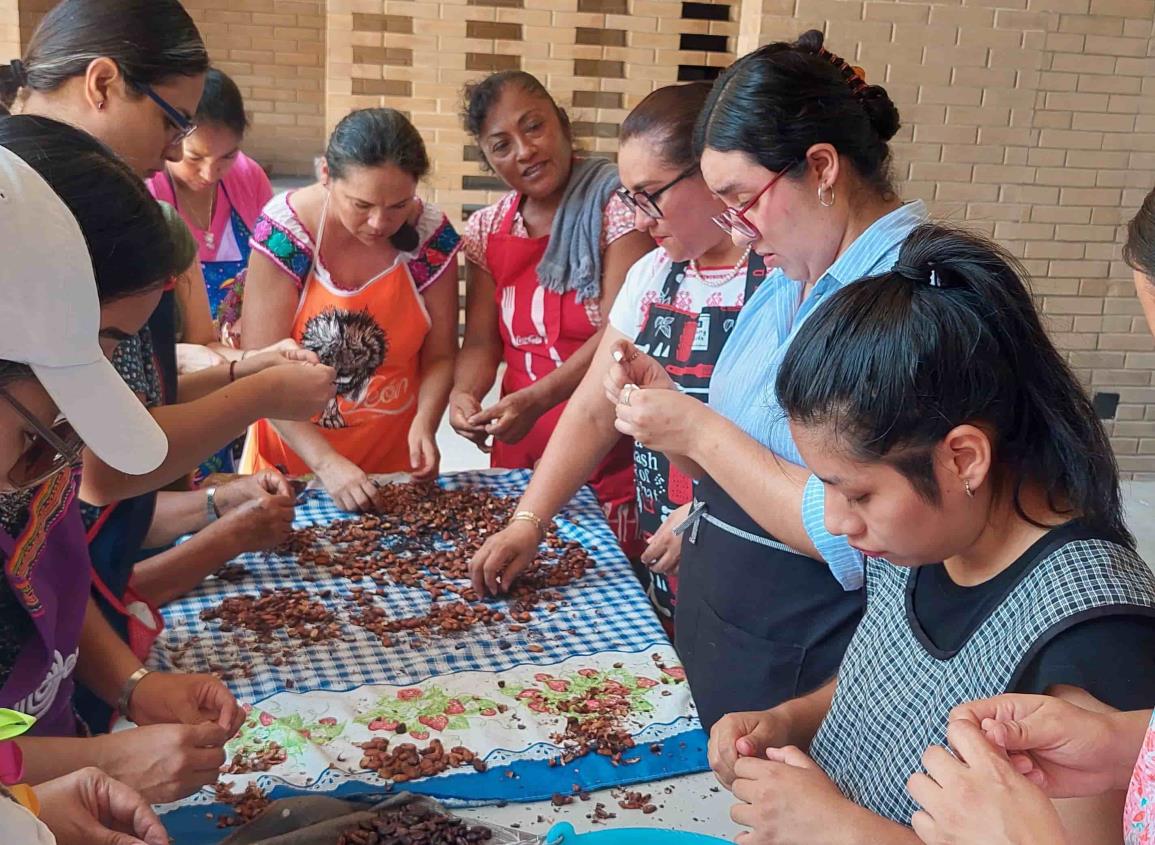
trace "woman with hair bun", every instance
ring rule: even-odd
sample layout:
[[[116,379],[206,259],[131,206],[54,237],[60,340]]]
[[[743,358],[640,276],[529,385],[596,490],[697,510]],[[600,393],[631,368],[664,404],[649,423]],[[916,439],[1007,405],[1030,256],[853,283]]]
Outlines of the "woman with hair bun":
[[[928,215],[921,201],[903,205],[891,183],[889,142],[899,128],[899,114],[883,88],[867,84],[861,71],[825,49],[821,32],[810,31],[793,43],[771,43],[738,60],[719,77],[697,123],[695,143],[707,185],[728,207],[714,218],[739,245],[751,247],[772,272],[747,302],[715,367],[708,405],[684,395],[655,360],[627,342],[620,345],[605,387],[617,407],[617,427],[651,450],[661,452],[696,482],[690,520],[684,525],[675,641],[704,724],[711,725],[726,713],[788,699],[820,686],[835,672],[862,612],[862,554],[825,530],[822,519],[823,485],[807,469],[773,393],[774,378],[794,336],[819,304],[860,277],[892,267],[905,236]]]

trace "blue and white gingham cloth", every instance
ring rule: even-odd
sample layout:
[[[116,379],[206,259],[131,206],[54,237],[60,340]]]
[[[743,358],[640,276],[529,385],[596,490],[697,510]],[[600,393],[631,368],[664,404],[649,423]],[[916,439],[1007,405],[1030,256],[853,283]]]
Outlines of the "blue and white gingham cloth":
[[[732,333],[715,366],[710,388],[709,406],[779,456],[797,465],[804,465],[775,392],[777,374],[788,349],[803,322],[827,298],[845,286],[861,278],[889,270],[896,261],[903,241],[914,228],[928,219],[928,212],[922,200],[905,204],[876,221],[852,243],[817,282],[808,298],[800,303],[803,286],[777,270],[770,274],[742,309]],[[828,533],[824,521],[824,486],[813,474],[808,481],[801,506],[804,528],[839,583],[847,590],[857,589],[863,585],[863,557],[842,538]]]
[[[525,632],[510,635],[505,624],[478,627],[454,636],[393,634],[394,645],[386,649],[374,634],[346,622],[344,640],[303,647],[293,640],[279,640],[293,646],[293,658],[281,666],[272,665],[271,658],[251,651],[238,655],[232,643],[247,632],[220,633],[218,621],[202,622],[199,614],[231,595],[254,595],[262,589],[301,588],[335,610],[345,609],[351,586],[376,587],[370,581],[356,582],[328,575],[323,567],[300,567],[292,556],[255,552],[236,558],[249,572],[238,584],[209,578],[197,590],[163,609],[167,627],[150,654],[150,669],[207,672],[211,665],[232,664],[236,656],[254,667],[250,678],[237,677],[228,684],[241,702],[259,702],[287,688],[299,693],[314,690],[345,691],[369,684],[413,685],[441,675],[470,670],[497,672],[528,663],[553,664],[566,659],[609,651],[634,652],[669,642],[590,490],[585,487],[555,520],[561,538],[582,543],[595,563],[578,588],[563,588],[557,612],[536,611]],[[467,472],[441,478],[444,488],[481,487],[503,496],[520,497],[528,481],[529,471],[519,470],[501,473]],[[432,603],[424,591],[393,584],[377,601],[392,619],[424,614]],[[311,491],[297,509],[296,528],[350,518],[323,491]],[[199,638],[175,664],[170,652],[195,637]],[[530,642],[542,646],[542,653],[526,652]],[[409,635],[420,640],[419,647],[410,648]],[[500,599],[494,605],[508,612],[508,603]],[[302,579],[305,574],[319,576],[315,583]],[[327,589],[333,591],[328,599],[316,595]]]

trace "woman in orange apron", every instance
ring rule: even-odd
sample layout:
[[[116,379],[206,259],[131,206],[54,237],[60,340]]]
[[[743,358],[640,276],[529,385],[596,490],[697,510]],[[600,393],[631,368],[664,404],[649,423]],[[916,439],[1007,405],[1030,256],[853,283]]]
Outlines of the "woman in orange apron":
[[[541,457],[566,403],[587,369],[612,304],[630,266],[654,245],[648,237],[633,230],[633,213],[612,193],[619,184],[615,167],[603,159],[575,159],[568,118],[536,78],[521,71],[497,73],[467,89],[466,122],[488,165],[512,190],[497,203],[471,215],[465,234],[468,285],[466,329],[450,403],[450,420],[455,429],[490,453],[493,467],[532,468]],[[642,550],[638,544],[630,443],[623,438],[588,479],[621,543],[636,554]],[[506,365],[500,401],[486,409],[480,404],[494,383],[500,362]]]
[[[337,370],[338,396],[310,422],[260,421],[249,430],[241,472],[281,466],[293,474],[314,473],[339,505],[349,511],[369,509],[377,499],[373,473],[410,472],[421,478],[435,477],[440,463],[434,435],[448,398],[456,345],[457,295],[453,266],[459,238],[442,211],[415,198],[416,185],[430,166],[420,135],[404,116],[391,108],[354,111],[339,123],[329,141],[320,184],[273,198],[255,225],[243,306],[246,315],[245,348],[260,348],[288,335]]]

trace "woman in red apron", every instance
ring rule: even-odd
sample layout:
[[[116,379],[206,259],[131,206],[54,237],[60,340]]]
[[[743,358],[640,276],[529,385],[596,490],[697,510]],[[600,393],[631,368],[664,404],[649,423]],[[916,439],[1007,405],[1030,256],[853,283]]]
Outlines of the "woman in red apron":
[[[0,294],[7,306],[0,310],[0,638],[0,705],[37,718],[28,735],[18,739],[31,783],[93,764],[147,792],[152,800],[171,800],[215,780],[224,745],[244,717],[228,689],[213,677],[148,672],[109,627],[89,599],[90,561],[76,497],[81,456],[86,446],[122,473],[149,473],[164,461],[168,446],[164,434],[107,359],[119,339],[138,331],[157,303],[164,280],[178,270],[162,212],[133,173],[88,134],[65,124],[19,115],[0,121],[0,242]],[[73,711],[72,691],[79,679],[143,727],[110,737],[87,738]]]
[[[246,348],[262,348],[288,335],[337,371],[337,395],[317,417],[307,422],[259,421],[250,431],[242,461],[242,473],[282,465],[292,474],[315,473],[340,507],[352,511],[370,509],[378,498],[373,473],[410,472],[416,477],[431,478],[438,473],[439,455],[434,437],[449,394],[456,341],[457,293],[452,269],[459,238],[442,211],[414,197],[418,181],[428,172],[429,163],[420,134],[404,116],[391,108],[354,111],[339,123],[329,141],[321,183],[272,199],[257,222],[243,305],[246,327],[242,339]]]
[[[468,287],[465,338],[458,362],[450,408],[452,427],[490,453],[493,467],[531,468],[538,464],[569,398],[588,367],[605,327],[605,318],[629,267],[653,245],[646,236],[633,231],[632,214],[612,192],[619,185],[615,169],[602,159],[575,159],[568,119],[537,79],[521,71],[497,73],[468,88],[465,123],[483,151],[486,163],[512,190],[497,203],[470,216],[465,235]],[[590,482],[619,540],[627,547],[636,540],[632,462],[628,442],[622,440],[581,480]],[[481,407],[502,362],[506,365],[500,401],[488,408]]]
[[[602,378],[611,361],[609,349],[622,338],[649,348],[686,392],[705,401],[713,366],[744,302],[766,274],[762,263],[734,245],[709,219],[723,208],[710,194],[698,172],[691,147],[693,124],[710,88],[707,83],[661,88],[642,101],[623,123],[619,159],[623,203],[633,208],[636,226],[660,245],[633,265],[614,304],[597,356],[558,424],[557,443],[546,451],[518,508],[548,521],[580,487],[590,468],[619,443],[613,409],[602,393]],[[661,455],[635,446],[631,470],[636,487],[638,523],[645,541],[639,571],[660,614],[667,620],[673,613],[672,577],[677,568],[681,540],[672,534],[678,508],[691,499],[688,485]],[[503,587],[531,560],[538,540],[534,527],[522,519],[491,539],[473,560],[474,580],[480,590],[493,591],[501,574]]]

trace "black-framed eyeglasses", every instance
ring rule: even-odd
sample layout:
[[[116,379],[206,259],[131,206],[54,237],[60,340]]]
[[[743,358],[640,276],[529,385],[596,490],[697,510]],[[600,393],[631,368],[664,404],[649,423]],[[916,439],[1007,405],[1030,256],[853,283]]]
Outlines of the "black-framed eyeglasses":
[[[745,216],[774,185],[788,172],[793,168],[794,164],[790,164],[782,169],[769,180],[764,187],[740,208],[727,207],[719,214],[711,218],[718,227],[729,234],[735,233],[747,240],[756,240],[761,237],[761,233],[755,225]]]
[[[69,422],[65,419],[58,420],[53,426],[47,427],[29,410],[4,389],[0,387],[0,397],[22,417],[36,433],[8,473],[8,479],[11,486],[17,490],[25,490],[35,487],[67,467],[81,466],[83,455],[83,441]]]
[[[616,190],[617,196],[631,208],[639,209],[649,216],[654,219],[661,219],[663,215],[657,203],[658,197],[680,182],[698,172],[699,166],[695,164],[685,170],[672,180],[652,192],[643,191],[631,192],[623,186]]]
[[[196,131],[198,125],[191,120],[157,93],[152,87],[145,83],[133,82],[134,87],[154,102],[163,112],[175,132],[167,146],[174,146],[184,140]]]

